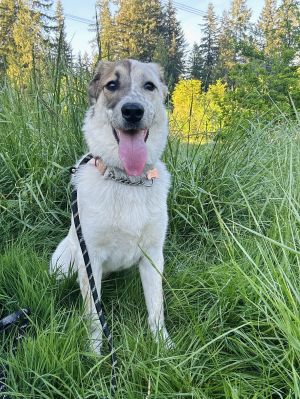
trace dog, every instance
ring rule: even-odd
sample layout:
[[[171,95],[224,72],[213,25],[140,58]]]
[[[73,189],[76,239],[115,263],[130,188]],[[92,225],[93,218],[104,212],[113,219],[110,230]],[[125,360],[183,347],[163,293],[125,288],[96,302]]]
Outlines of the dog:
[[[77,188],[79,212],[83,234],[91,261],[92,268],[99,297],[101,297],[101,281],[104,276],[112,272],[138,265],[146,303],[149,327],[156,340],[162,338],[168,347],[172,346],[164,321],[162,278],[164,266],[163,249],[168,224],[167,197],[170,184],[170,176],[164,164],[160,159],[166,145],[168,132],[168,122],[167,113],[164,105],[167,92],[161,67],[154,63],[144,63],[133,60],[122,60],[115,62],[102,61],[98,65],[88,90],[90,106],[86,114],[83,127],[84,135],[89,151],[94,157],[90,162],[79,168],[73,179],[73,184]],[[68,235],[60,243],[52,256],[50,267],[51,272],[59,271],[63,274],[67,274],[71,268],[77,272],[81,293],[85,301],[85,310],[92,317],[91,336],[93,349],[99,353],[101,346],[101,330],[91,294],[85,266],[74,226],[73,220]]]

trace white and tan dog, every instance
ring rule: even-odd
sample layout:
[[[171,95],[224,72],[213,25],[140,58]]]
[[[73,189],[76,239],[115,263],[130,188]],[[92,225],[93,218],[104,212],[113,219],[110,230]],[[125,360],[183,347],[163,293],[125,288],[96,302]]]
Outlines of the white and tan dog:
[[[171,178],[160,158],[166,144],[168,129],[168,123],[164,102],[167,92],[160,67],[151,63],[147,64],[132,60],[124,60],[116,62],[100,62],[89,88],[90,107],[87,112],[84,124],[84,134],[90,152],[101,161],[96,168],[94,160],[78,170],[73,182],[77,187],[79,208],[82,230],[90,257],[95,281],[100,295],[102,275],[138,264],[148,312],[150,329],[157,339],[161,335],[168,345],[170,341],[164,322],[162,276],[164,266],[163,248],[167,227],[167,196]],[[94,315],[95,311],[84,263],[73,222],[67,236],[58,246],[52,257],[50,268],[52,272],[58,269],[66,274],[72,266],[78,273],[81,292],[86,301],[87,312]],[[156,176],[152,186],[123,184],[110,178],[110,173],[128,182],[147,181],[147,173]],[[94,349],[99,349],[101,341],[101,327],[94,317],[92,333]]]

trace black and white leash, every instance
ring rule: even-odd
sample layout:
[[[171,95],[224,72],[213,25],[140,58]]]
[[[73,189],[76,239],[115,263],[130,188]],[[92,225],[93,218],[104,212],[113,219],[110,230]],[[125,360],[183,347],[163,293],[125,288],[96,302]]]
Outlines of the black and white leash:
[[[112,370],[110,390],[110,394],[114,397],[117,387],[117,359],[113,343],[112,335],[108,327],[104,314],[101,300],[98,294],[92,270],[91,263],[84,238],[82,232],[79,215],[77,192],[75,185],[72,190],[71,201],[71,205],[74,223],[77,235],[82,253],[86,269],[92,296],[98,317],[102,327],[103,332],[108,342]],[[29,321],[30,309],[22,309],[0,320],[0,333],[6,331],[11,327],[18,324],[18,334],[14,339],[12,351],[15,353],[18,341],[22,339],[25,334]],[[123,184],[132,185],[143,185],[149,187],[153,184],[153,179],[148,180],[144,178],[136,182],[132,182],[128,179],[122,178],[117,178],[111,170],[107,178]],[[9,396],[4,392],[7,386],[5,382],[6,380],[7,372],[6,368],[0,368],[0,393],[2,399],[9,399]],[[71,168],[71,173],[75,174],[79,167],[86,164],[93,158],[93,154],[89,154],[83,158],[77,167]]]
[[[23,309],[11,314],[0,320],[0,333],[6,332],[13,326],[17,325],[17,334],[14,339],[13,343],[12,352],[15,353],[19,342],[24,336],[26,332],[29,322],[28,316],[31,314],[30,309]],[[6,367],[3,366],[0,370],[0,395],[2,399],[9,399],[9,396],[5,392],[7,387],[6,383],[7,371]]]
[[[102,328],[104,334],[107,339],[110,356],[111,365],[112,371],[111,377],[110,394],[113,395],[115,394],[117,386],[117,359],[114,347],[113,346],[113,340],[112,335],[108,327],[104,314],[101,300],[99,297],[95,283],[90,259],[82,232],[79,215],[77,192],[75,185],[72,190],[72,194],[71,196],[72,200],[71,205],[74,223],[77,235],[82,253],[86,269],[92,296],[98,317],[101,324]],[[71,173],[75,174],[79,167],[89,162],[93,157],[91,154],[89,154],[83,158],[77,167],[72,168]]]
[[[84,238],[82,232],[79,215],[77,192],[75,185],[72,190],[71,199],[71,205],[74,223],[77,235],[85,264],[91,292],[98,317],[102,327],[103,332],[108,342],[112,371],[110,389],[110,395],[114,397],[117,387],[117,359],[113,344],[113,339],[105,318],[101,301],[98,294],[92,270],[91,263]],[[18,341],[24,336],[29,322],[27,315],[31,314],[29,309],[22,309],[0,320],[0,333],[5,331],[14,325],[21,323],[18,327],[18,331],[17,335],[14,339],[12,351],[15,353]],[[8,395],[5,394],[6,386],[7,369],[4,367],[0,369],[0,397],[3,399],[10,399]],[[75,174],[79,167],[89,162],[94,157],[89,153],[85,158],[83,158],[77,167],[71,168],[71,173]]]

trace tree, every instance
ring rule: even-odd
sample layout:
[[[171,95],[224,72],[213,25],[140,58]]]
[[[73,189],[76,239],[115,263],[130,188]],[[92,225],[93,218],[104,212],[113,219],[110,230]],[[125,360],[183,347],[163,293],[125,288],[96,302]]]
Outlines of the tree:
[[[114,60],[114,43],[113,39],[115,35],[114,30],[114,23],[110,8],[110,0],[98,0],[97,5],[97,9],[98,19],[97,23],[98,25],[97,30],[98,34],[97,41],[99,52],[99,59],[108,60]]]
[[[36,14],[40,27],[40,42],[44,44],[48,48],[52,46],[51,34],[56,30],[55,21],[55,17],[51,16],[51,11],[53,7],[53,0],[31,0],[30,6],[32,13]]]
[[[235,88],[235,76],[239,68],[239,64],[246,64],[255,51],[253,42],[250,36],[250,24],[251,10],[247,8],[245,0],[232,0],[232,1],[229,13],[225,11],[222,16],[219,40],[219,51],[218,55],[216,76],[225,80],[230,88]]]
[[[282,46],[286,48],[294,49],[295,53],[299,49],[300,43],[300,8],[299,1],[295,0],[283,0],[277,11],[278,23],[278,33],[280,40]]]
[[[246,0],[232,0],[230,10],[228,16],[228,21],[232,36],[233,36],[237,44],[242,42],[246,40],[249,31],[251,14],[251,10],[247,7]]]
[[[160,35],[160,32],[162,24],[162,18],[163,18],[161,5],[160,0],[141,1],[140,17],[140,21],[143,27],[142,31],[143,33],[144,41],[141,43],[144,43],[144,48],[141,54],[142,60],[149,61],[154,61],[154,55]],[[172,52],[172,49],[169,50]]]
[[[0,73],[5,71],[7,67],[7,56],[12,50],[14,43],[12,35],[13,26],[17,18],[18,10],[19,6],[18,1],[14,0],[1,0],[0,7]]]
[[[215,69],[217,63],[218,53],[218,33],[217,18],[212,3],[209,3],[208,8],[207,14],[203,17],[204,21],[202,25],[202,33],[203,33],[200,44],[200,55],[203,61],[201,73],[202,81],[204,86],[204,90],[207,91],[209,85],[214,81]]]
[[[164,67],[166,79],[171,91],[179,79],[180,75],[184,72],[184,63],[185,49],[186,45],[182,28],[179,21],[177,20],[176,13],[172,0],[168,0],[167,4],[163,10],[162,17],[162,22],[160,25],[160,39],[159,44],[156,49],[156,54],[155,59]]]
[[[7,63],[8,67],[7,72],[8,77],[16,84],[23,87],[27,85],[30,79],[31,72],[34,68],[35,58],[35,47],[38,47],[40,30],[39,32],[39,23],[37,14],[32,12],[27,2],[19,0],[18,3],[18,11],[16,19],[12,29],[13,51],[10,51],[7,55]]]
[[[190,79],[200,80],[202,73],[203,62],[202,55],[200,50],[200,46],[196,43],[194,43],[189,59],[188,64],[188,75]]]
[[[57,0],[55,14],[55,22],[56,20],[55,29],[55,34],[54,41],[53,45],[54,49],[53,53],[55,62],[61,67],[65,68],[66,67],[70,67],[72,64],[72,50],[70,45],[67,40],[65,29],[65,18],[63,13],[63,9],[62,5],[61,0]]]
[[[230,43],[233,50],[233,63],[246,63],[246,58],[243,52],[244,48],[249,46],[249,37],[250,25],[251,11],[246,4],[246,0],[232,0],[230,9],[228,14],[228,18],[227,22],[228,26],[228,31]]]
[[[230,26],[228,13],[224,10],[221,20],[220,31],[218,43],[218,54],[216,64],[216,77],[224,79],[231,87],[231,84],[229,76],[230,72],[234,66],[236,61],[235,52],[235,41]]]
[[[145,2],[138,0],[119,0],[119,7],[115,19],[115,34],[117,39],[115,46],[115,58],[136,58],[141,61],[152,61],[154,56],[155,49],[159,40],[159,29],[161,14],[161,6],[159,0],[152,0]]]
[[[265,0],[263,8],[258,21],[258,30],[260,37],[259,43],[260,47],[264,53],[268,56],[272,54],[278,48],[277,21],[277,0]]]

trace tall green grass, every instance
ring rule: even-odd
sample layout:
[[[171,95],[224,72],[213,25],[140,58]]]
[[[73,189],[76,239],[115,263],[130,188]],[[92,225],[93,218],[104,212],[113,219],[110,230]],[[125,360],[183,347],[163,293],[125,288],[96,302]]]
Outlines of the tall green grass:
[[[165,249],[166,269],[164,281],[167,325],[176,346],[171,352],[154,343],[147,329],[146,314],[140,281],[136,269],[114,275],[104,282],[103,299],[120,361],[120,378],[117,398],[194,398],[199,399],[226,398],[300,398],[300,275],[300,175],[300,147],[299,126],[286,120],[284,124],[270,123],[261,126],[257,121],[248,131],[239,130],[206,145],[188,144],[171,135],[164,157],[172,176],[172,186],[169,197],[170,225]],[[8,390],[13,398],[99,398],[108,392],[110,372],[107,351],[100,359],[90,352],[87,345],[87,322],[83,317],[81,298],[75,275],[58,282],[47,271],[51,251],[67,231],[70,219],[68,169],[85,150],[80,130],[86,105],[85,92],[86,79],[70,76],[55,95],[49,95],[50,90],[40,87],[31,92],[21,93],[5,85],[0,94],[0,226],[1,245],[0,266],[0,316],[21,307],[30,306],[33,311],[30,331],[14,357],[9,350],[10,337],[2,339],[1,363],[9,366]]]

